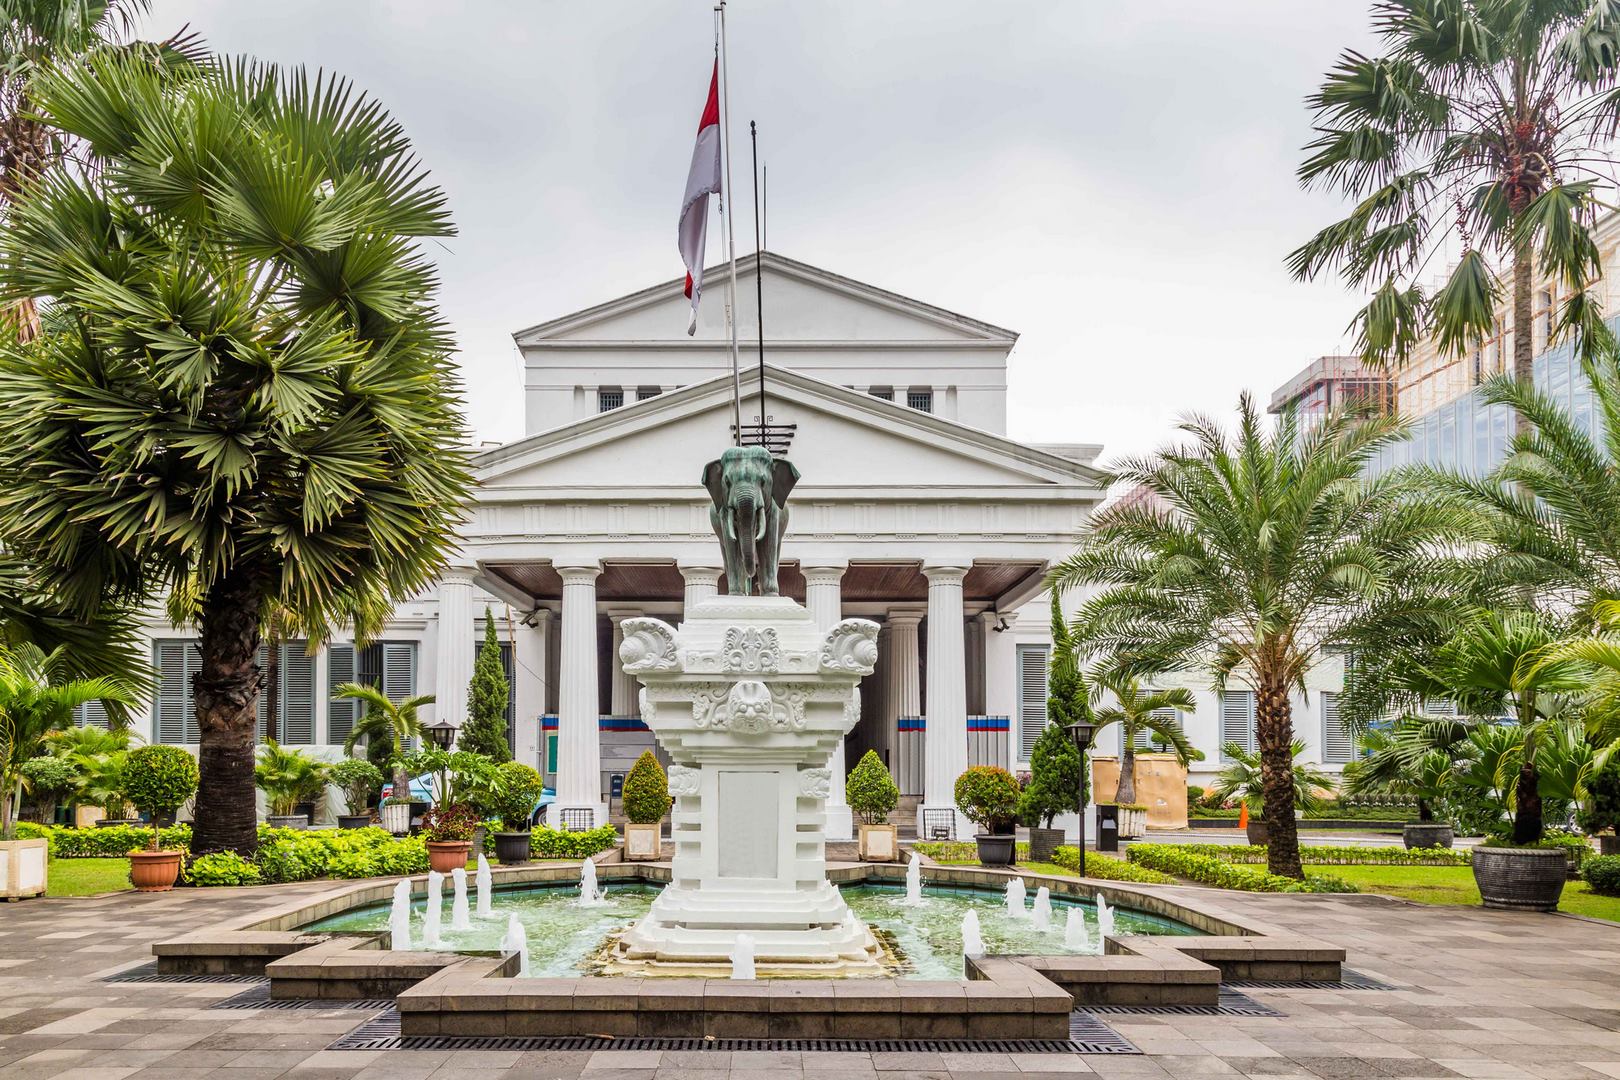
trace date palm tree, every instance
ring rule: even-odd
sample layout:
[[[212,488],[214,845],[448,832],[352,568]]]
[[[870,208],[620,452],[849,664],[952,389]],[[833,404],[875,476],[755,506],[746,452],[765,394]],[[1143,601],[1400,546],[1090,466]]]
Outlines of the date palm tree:
[[[1095,686],[1112,694],[1115,703],[1094,709],[1094,716],[1098,729],[1118,724],[1121,736],[1120,772],[1114,797],[1118,804],[1131,804],[1135,802],[1134,766],[1137,740],[1144,735],[1153,743],[1169,747],[1183,766],[1199,753],[1192,747],[1176,718],[1157,715],[1166,710],[1192,712],[1196,710],[1196,700],[1191,692],[1183,688],[1163,690],[1144,690],[1139,681],[1125,674],[1101,671],[1093,675],[1092,681]]]
[[[388,760],[393,776],[393,796],[409,795],[409,771],[404,762],[408,741],[424,734],[425,726],[419,715],[420,708],[435,701],[434,695],[418,696],[396,703],[376,687],[359,683],[344,683],[333,690],[334,697],[354,699],[366,705],[366,712],[353,726],[343,744],[345,754],[350,754],[363,739],[368,744],[384,741],[393,748]]]
[[[1102,586],[1073,620],[1080,646],[1109,657],[1111,666],[1139,679],[1168,671],[1205,670],[1218,688],[1235,682],[1254,691],[1256,741],[1265,779],[1265,816],[1272,826],[1267,865],[1273,874],[1302,877],[1294,817],[1291,691],[1303,687],[1306,674],[1329,647],[1362,645],[1370,635],[1382,647],[1400,629],[1438,616],[1460,571],[1449,552],[1476,535],[1474,519],[1445,500],[1410,498],[1402,476],[1364,477],[1366,464],[1403,430],[1393,418],[1332,414],[1309,426],[1288,411],[1269,433],[1250,396],[1242,396],[1235,433],[1209,419],[1189,418],[1180,428],[1192,441],[1119,466],[1116,478],[1139,488],[1145,497],[1122,500],[1097,514],[1074,554],[1055,568],[1049,581],[1056,587]]]
[[[1512,376],[1527,386],[1533,374],[1533,287],[1538,274],[1554,283],[1559,299],[1553,337],[1571,333],[1586,353],[1613,345],[1596,299],[1588,290],[1603,272],[1591,231],[1601,187],[1614,187],[1615,171],[1605,149],[1620,120],[1620,11],[1611,0],[1381,0],[1373,8],[1373,25],[1385,51],[1375,58],[1347,50],[1309,100],[1318,133],[1298,173],[1303,185],[1327,187],[1355,201],[1348,216],[1322,230],[1288,257],[1289,269],[1302,280],[1333,270],[1372,297],[1352,322],[1362,360],[1394,367],[1408,360],[1416,343],[1432,336],[1442,351],[1461,356],[1493,332],[1498,299],[1511,294]],[[1419,280],[1441,271],[1443,257],[1460,251],[1444,285],[1429,293]]]
[[[171,620],[199,628],[200,669],[193,680],[201,768],[192,851],[254,852],[257,842],[253,784],[259,644],[273,614],[289,632],[316,642],[347,621],[361,640],[378,631],[393,601],[430,583],[446,561],[469,482],[448,331],[435,306],[437,280],[418,240],[450,233],[442,192],[428,183],[399,124],[343,80],[241,60],[222,61],[194,77],[176,81],[132,56],[112,55],[39,73],[31,84],[36,109],[56,129],[79,143],[86,168],[67,162],[47,169],[14,207],[0,241],[0,300],[41,302],[43,334],[28,344],[0,347],[0,389],[9,418],[0,436],[0,510],[8,546],[41,568],[43,582],[75,610],[87,614],[107,597],[134,602],[166,597]]]

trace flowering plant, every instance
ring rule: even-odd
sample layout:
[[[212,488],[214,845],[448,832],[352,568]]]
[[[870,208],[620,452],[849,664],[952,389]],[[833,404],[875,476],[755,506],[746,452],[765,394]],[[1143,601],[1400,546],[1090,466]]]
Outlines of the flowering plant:
[[[471,841],[481,820],[472,807],[463,802],[443,807],[434,807],[423,815],[423,831],[429,841],[446,842]]]

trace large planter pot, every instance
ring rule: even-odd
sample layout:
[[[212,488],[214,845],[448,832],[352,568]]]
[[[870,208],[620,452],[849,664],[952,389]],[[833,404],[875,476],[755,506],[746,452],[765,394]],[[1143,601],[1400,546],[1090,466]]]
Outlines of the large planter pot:
[[[858,825],[858,856],[860,860],[874,862],[893,862],[899,857],[897,826],[884,823],[867,824],[863,823]]]
[[[1251,818],[1246,827],[1246,835],[1250,845],[1260,846],[1268,844],[1269,832],[1267,824],[1263,819]]]
[[[1550,911],[1556,908],[1567,878],[1568,857],[1561,848],[1505,848],[1480,846],[1472,851],[1472,870],[1485,907],[1523,910]]]
[[[268,815],[267,824],[272,828],[305,829],[309,827],[310,820],[308,816],[300,814],[292,815]]]
[[[394,836],[403,836],[409,833],[412,819],[412,803],[385,803],[380,809],[379,815],[382,827]]]
[[[368,814],[360,814],[358,815],[339,815],[337,819],[340,829],[356,829],[368,827],[372,821],[372,816]]]
[[[150,892],[171,890],[177,880],[184,852],[179,851],[136,851],[130,853],[130,879],[136,891]]]
[[[1014,864],[1016,849],[1016,837],[1012,835],[981,833],[975,835],[979,864],[986,866],[1009,866]]]
[[[531,834],[528,830],[521,832],[495,832],[495,852],[500,865],[518,865],[528,862],[531,854]]]
[[[137,818],[125,818],[113,819],[101,818],[94,822],[96,828],[112,828],[130,826],[139,826],[145,824]]]
[[[46,891],[48,871],[48,840],[43,837],[0,842],[0,898],[12,901],[43,895]]]
[[[1454,831],[1448,823],[1408,823],[1403,826],[1403,840],[1405,848],[1412,849],[1452,848],[1454,840]]]
[[[426,847],[428,851],[431,869],[443,874],[449,874],[455,869],[465,867],[472,845],[471,841],[426,841]]]
[[[661,823],[627,823],[624,828],[624,858],[629,861],[655,861],[661,857]]]
[[[1064,831],[1060,829],[1030,827],[1029,832],[1029,857],[1031,862],[1052,862],[1056,847],[1061,845],[1064,839]]]

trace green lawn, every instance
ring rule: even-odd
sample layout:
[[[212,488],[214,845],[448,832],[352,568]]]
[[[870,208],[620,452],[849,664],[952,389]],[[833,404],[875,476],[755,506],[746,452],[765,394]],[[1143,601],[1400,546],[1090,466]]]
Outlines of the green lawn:
[[[66,897],[84,896],[132,889],[129,879],[129,860],[125,858],[84,858],[62,859],[52,857],[49,861],[47,885],[47,895]]]
[[[1465,866],[1335,865],[1306,864],[1306,872],[1337,876],[1354,884],[1363,892],[1383,894],[1427,904],[1479,905],[1480,897],[1470,868]],[[1620,898],[1599,896],[1591,892],[1584,881],[1571,881],[1566,884],[1560,903],[1560,911],[1620,922]]]

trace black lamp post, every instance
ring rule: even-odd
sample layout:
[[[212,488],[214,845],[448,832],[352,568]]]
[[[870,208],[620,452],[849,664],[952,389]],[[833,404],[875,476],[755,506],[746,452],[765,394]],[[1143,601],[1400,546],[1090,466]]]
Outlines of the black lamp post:
[[[1079,873],[1082,878],[1086,876],[1086,831],[1085,812],[1087,783],[1086,760],[1087,752],[1093,741],[1097,725],[1087,721],[1079,721],[1066,726],[1066,730],[1078,751],[1080,760],[1080,768],[1078,802],[1079,832]]]
[[[458,725],[445,720],[441,720],[424,728],[425,734],[440,749],[448,752],[453,744],[459,729]],[[438,773],[438,789],[436,802],[441,806],[448,804],[448,792],[445,771],[442,767]]]

